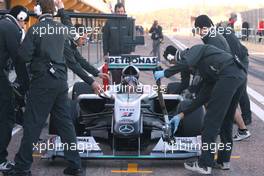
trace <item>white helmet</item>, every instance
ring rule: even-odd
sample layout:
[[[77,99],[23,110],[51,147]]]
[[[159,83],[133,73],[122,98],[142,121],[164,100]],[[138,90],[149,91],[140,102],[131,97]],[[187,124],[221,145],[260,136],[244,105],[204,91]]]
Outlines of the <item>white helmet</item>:
[[[130,66],[126,66],[122,71],[122,84],[127,85],[133,85],[135,86],[139,84],[139,80],[138,82],[139,76],[139,69],[136,67],[132,65],[128,65]]]

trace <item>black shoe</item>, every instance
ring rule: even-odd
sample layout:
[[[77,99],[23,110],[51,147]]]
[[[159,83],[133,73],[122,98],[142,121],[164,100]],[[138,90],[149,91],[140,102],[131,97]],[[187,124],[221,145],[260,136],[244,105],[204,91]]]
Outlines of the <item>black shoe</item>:
[[[226,170],[230,170],[230,162],[225,162],[219,163],[216,161],[215,160],[213,167],[213,168],[217,169]]]
[[[234,137],[233,136],[233,141],[241,141],[250,137],[251,135],[251,133],[246,129],[242,130],[238,129],[238,130]]]
[[[7,162],[0,163],[0,171],[5,172],[9,171],[10,170],[14,167],[14,163],[10,161],[5,161]]]
[[[83,172],[81,168],[76,169],[69,167],[68,167],[64,169],[63,173],[66,175],[68,175],[81,176]]]
[[[5,172],[3,172],[3,175],[6,176],[32,176],[31,171],[17,171],[13,169],[12,170]]]

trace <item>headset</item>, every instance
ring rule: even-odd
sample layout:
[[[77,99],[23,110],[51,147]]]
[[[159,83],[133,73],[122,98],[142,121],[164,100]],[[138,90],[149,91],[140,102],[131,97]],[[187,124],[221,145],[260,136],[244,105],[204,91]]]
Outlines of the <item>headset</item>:
[[[39,2],[38,0],[36,6],[34,6],[34,13],[38,16],[42,15],[42,9],[39,3]]]
[[[29,17],[28,13],[28,9],[26,7],[19,5],[15,6],[9,11],[9,14],[13,16],[17,21],[27,21]]]
[[[25,11],[20,11],[18,15],[17,16],[17,20],[20,21],[25,21],[27,19],[28,15]]]

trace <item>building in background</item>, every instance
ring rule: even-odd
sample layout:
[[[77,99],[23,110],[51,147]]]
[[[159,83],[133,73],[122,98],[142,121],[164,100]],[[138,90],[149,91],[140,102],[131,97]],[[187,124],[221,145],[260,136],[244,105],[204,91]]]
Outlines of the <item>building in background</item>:
[[[2,10],[6,9],[5,2],[4,0],[0,0],[0,10]]]
[[[92,13],[111,13],[111,10],[108,3],[111,0],[63,0],[66,11],[67,10],[75,12]],[[17,5],[22,5],[26,7],[31,11],[35,11],[33,10],[36,3],[36,0],[0,0],[0,9],[9,9]],[[31,26],[32,25],[36,22],[37,19],[31,17],[27,25],[27,27]]]
[[[259,8],[261,9],[255,9],[242,12],[240,12],[242,17],[242,22],[248,22],[249,24],[249,28],[251,28],[250,31],[251,31],[251,35],[255,35],[257,32],[259,27],[260,21],[262,21],[264,18],[264,8]]]

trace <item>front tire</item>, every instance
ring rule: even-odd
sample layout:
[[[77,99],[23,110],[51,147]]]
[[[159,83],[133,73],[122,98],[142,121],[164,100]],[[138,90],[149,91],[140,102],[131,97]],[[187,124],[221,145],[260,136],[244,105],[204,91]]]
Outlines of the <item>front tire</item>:
[[[201,135],[203,124],[205,112],[204,106],[200,107],[194,111],[186,115],[181,121],[179,125],[179,127],[177,131],[176,136],[183,137],[192,137],[196,136]],[[191,103],[191,100],[187,100],[180,102],[178,105],[177,111],[178,113],[180,112],[187,106]]]

